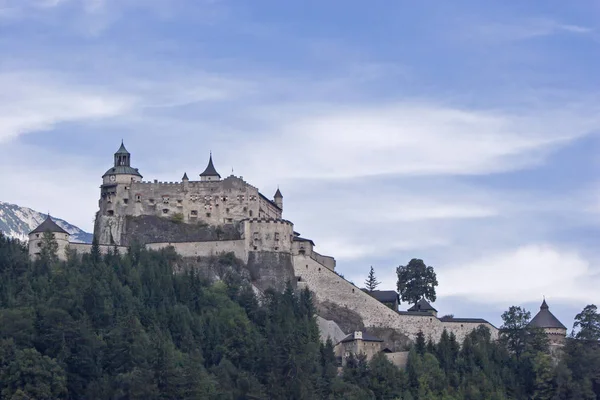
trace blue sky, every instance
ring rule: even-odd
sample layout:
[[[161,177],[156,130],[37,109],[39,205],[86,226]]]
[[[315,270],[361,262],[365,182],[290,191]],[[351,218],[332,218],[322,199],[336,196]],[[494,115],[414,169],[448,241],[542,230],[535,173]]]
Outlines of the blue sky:
[[[316,241],[318,251],[337,257],[339,273],[361,284],[372,264],[385,289],[395,287],[395,268],[416,256],[437,269],[439,283],[437,307],[441,313],[467,317],[483,316],[495,323],[510,305],[521,305],[535,313],[544,294],[554,312],[570,328],[573,316],[587,304],[600,302],[600,183],[598,179],[600,147],[600,51],[600,5],[595,1],[463,1],[443,2],[330,0],[304,2],[203,0],[0,0],[0,168],[0,199],[51,213],[91,231],[101,177],[123,137],[145,179],[179,180],[185,170],[192,177],[203,171],[210,150],[222,175],[233,171],[271,196],[279,185],[285,197],[285,217],[295,223],[296,230]]]

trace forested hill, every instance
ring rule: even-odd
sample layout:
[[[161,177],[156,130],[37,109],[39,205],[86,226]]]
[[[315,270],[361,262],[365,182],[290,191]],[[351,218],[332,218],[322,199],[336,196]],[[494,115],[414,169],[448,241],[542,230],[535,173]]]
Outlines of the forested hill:
[[[339,377],[332,344],[320,344],[310,291],[295,294],[289,287],[284,293],[266,292],[259,302],[252,289],[237,273],[240,264],[230,255],[211,260],[230,271],[222,281],[211,283],[193,270],[175,275],[172,268],[179,258],[171,251],[152,252],[133,247],[126,256],[92,254],[59,263],[55,253],[55,243],[46,237],[39,261],[29,263],[26,250],[18,241],[0,235],[0,399],[146,399],[474,399],[596,399],[600,390],[600,351],[575,340],[570,341],[563,361],[555,368],[544,352],[544,343],[527,334],[514,343],[492,343],[486,329],[472,333],[461,346],[448,334],[437,346],[419,339],[412,350],[407,371],[399,371],[381,354],[368,363],[362,358],[349,360],[349,365]],[[512,346],[516,343],[521,350],[517,356]]]

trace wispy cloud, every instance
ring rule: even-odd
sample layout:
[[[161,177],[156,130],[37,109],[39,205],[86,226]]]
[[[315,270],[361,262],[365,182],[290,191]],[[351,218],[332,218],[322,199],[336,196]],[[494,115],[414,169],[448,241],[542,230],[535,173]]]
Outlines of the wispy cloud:
[[[479,40],[505,42],[508,41],[517,41],[530,39],[558,34],[572,34],[581,35],[593,33],[594,29],[590,27],[573,24],[564,23],[548,18],[531,18],[518,21],[504,22],[490,22],[476,25],[473,32],[473,38]]]

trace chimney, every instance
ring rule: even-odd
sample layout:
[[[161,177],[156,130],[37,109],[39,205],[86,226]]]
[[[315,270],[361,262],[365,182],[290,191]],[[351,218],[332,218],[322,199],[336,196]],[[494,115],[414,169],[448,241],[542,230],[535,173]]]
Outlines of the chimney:
[[[354,334],[354,339],[357,340],[361,340],[363,339],[363,335],[361,331],[356,331]]]

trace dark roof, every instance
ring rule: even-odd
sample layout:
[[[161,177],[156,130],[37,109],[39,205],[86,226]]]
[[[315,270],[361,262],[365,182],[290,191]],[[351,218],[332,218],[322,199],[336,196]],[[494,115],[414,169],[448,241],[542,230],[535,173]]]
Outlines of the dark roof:
[[[549,311],[549,307],[544,298],[544,300],[537,315],[530,321],[529,326],[539,328],[549,328],[568,329]]]
[[[283,197],[279,188],[278,188],[274,196],[274,198],[283,198]]]
[[[366,289],[361,289],[364,291],[369,294],[377,300],[383,303],[391,303],[395,302],[399,300],[399,296],[397,292],[392,290],[393,291],[379,291],[377,290],[373,291],[369,291]]]
[[[139,172],[137,168],[133,168],[129,166],[116,166],[111,168],[102,176],[104,177],[108,175],[118,175],[122,174],[135,175],[140,177],[141,178],[142,176]]]
[[[261,193],[259,191],[259,196],[263,199],[271,204],[276,208],[280,210],[281,210],[274,201],[268,198]]]
[[[68,233],[54,222],[49,215],[47,217],[37,228],[30,232],[30,234],[39,233],[49,232],[56,233]]]
[[[484,319],[476,318],[458,318],[446,316],[441,318],[440,319],[441,322],[460,323],[490,323]]]
[[[363,341],[374,342],[384,342],[383,340],[367,333],[363,332],[362,333],[362,339]],[[355,335],[356,332],[353,333],[345,337],[341,342],[341,343],[345,343],[350,342],[356,340]]]
[[[398,314],[402,315],[411,316],[422,316],[433,317],[433,314],[430,312],[409,311],[408,311],[398,311]]]
[[[303,238],[298,236],[295,236],[293,239],[293,241],[300,242],[308,242],[315,246],[315,243],[310,239]]]
[[[123,141],[122,141],[121,145],[117,152],[114,154],[130,154],[125,147]]]
[[[220,178],[221,178],[220,174],[217,172],[214,166],[212,158],[212,153],[209,158],[209,162],[204,172],[199,175],[202,176],[217,176]]]
[[[184,172],[184,174],[182,178],[182,180],[189,180],[189,179],[186,172]]]
[[[431,304],[424,299],[422,298],[413,306],[406,311],[412,312],[416,312],[421,311],[421,312],[428,311],[433,311],[437,312],[437,310],[431,306]]]

